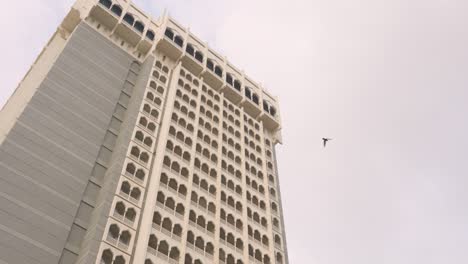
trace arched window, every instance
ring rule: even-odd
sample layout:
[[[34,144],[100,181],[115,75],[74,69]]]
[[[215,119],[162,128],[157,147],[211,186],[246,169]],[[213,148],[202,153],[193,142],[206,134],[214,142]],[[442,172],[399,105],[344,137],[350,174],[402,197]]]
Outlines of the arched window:
[[[151,30],[149,30],[146,32],[146,36],[149,40],[153,41],[155,37],[155,33]]]
[[[126,13],[123,19],[125,22],[132,26],[133,26],[135,20],[133,16],[134,15],[132,15],[128,13]]]
[[[174,42],[180,47],[184,46],[183,45],[183,41],[184,42],[183,38],[177,35],[176,37],[175,35]]]
[[[203,57],[204,59],[203,53],[199,52],[201,51],[196,51],[195,54],[195,59],[201,63],[203,62]]]
[[[116,16],[120,17],[122,14],[122,10],[121,6],[117,5],[113,5],[111,9],[111,12],[115,14]]]
[[[172,40],[173,40],[174,36],[174,33],[172,29],[168,28],[166,28],[165,32],[165,36]]]
[[[109,249],[107,249],[102,252],[101,261],[102,264],[111,264],[113,259],[113,254],[111,250]]]
[[[136,21],[134,25],[134,27],[138,32],[143,33],[144,29],[144,27],[145,27],[143,23],[139,21]]]
[[[258,105],[259,104],[259,100],[258,95],[254,93],[252,97],[252,101],[256,104]]]
[[[213,71],[214,71],[214,64],[212,60],[210,59],[208,59],[206,63],[207,68]]]
[[[111,7],[112,3],[110,0],[101,0],[98,2],[104,6],[109,9]]]
[[[195,54],[195,50],[192,44],[188,43],[190,44],[187,44],[186,48],[186,52],[192,56],[196,55]]]
[[[216,66],[214,71],[216,75],[217,75],[222,78],[223,70],[220,66]]]

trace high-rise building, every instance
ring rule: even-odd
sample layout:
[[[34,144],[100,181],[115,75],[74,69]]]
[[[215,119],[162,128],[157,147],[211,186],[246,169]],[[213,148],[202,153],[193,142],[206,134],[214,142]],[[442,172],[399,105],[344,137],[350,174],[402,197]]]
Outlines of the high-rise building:
[[[0,113],[0,263],[16,264],[87,263],[123,264],[190,263],[288,263],[276,161],[275,146],[281,139],[281,125],[277,99],[228,61],[167,15],[154,20],[127,0],[78,0]]]

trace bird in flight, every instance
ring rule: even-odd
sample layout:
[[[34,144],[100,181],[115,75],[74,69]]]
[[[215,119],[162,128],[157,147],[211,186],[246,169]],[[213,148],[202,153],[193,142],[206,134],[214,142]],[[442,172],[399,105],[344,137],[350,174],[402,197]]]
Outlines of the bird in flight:
[[[326,147],[327,142],[333,139],[329,138],[322,138],[323,142],[323,146]]]

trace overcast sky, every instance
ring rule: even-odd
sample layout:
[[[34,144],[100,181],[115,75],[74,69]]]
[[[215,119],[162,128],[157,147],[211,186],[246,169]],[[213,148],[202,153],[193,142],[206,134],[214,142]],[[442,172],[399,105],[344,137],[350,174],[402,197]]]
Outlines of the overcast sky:
[[[294,264],[413,264],[468,263],[468,0],[290,0],[286,1],[258,0],[138,0],[138,4],[156,17],[166,6],[171,15],[249,74],[280,99],[283,122],[284,144],[277,147],[290,262]],[[69,8],[73,0],[31,0],[27,1],[8,1],[7,11],[0,16],[0,56],[1,77],[0,106],[9,97]],[[321,137],[333,137],[327,149],[322,148]]]

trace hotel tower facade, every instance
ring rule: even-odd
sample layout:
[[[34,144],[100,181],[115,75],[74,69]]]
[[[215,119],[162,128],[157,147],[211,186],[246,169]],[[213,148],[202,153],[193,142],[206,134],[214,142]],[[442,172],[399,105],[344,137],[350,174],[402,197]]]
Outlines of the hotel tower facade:
[[[72,264],[76,263],[127,264],[175,263],[186,264],[229,263],[288,263],[286,243],[274,146],[281,141],[281,124],[277,100],[259,85],[166,14],[154,20],[127,0],[77,0],[0,113],[0,264]]]

